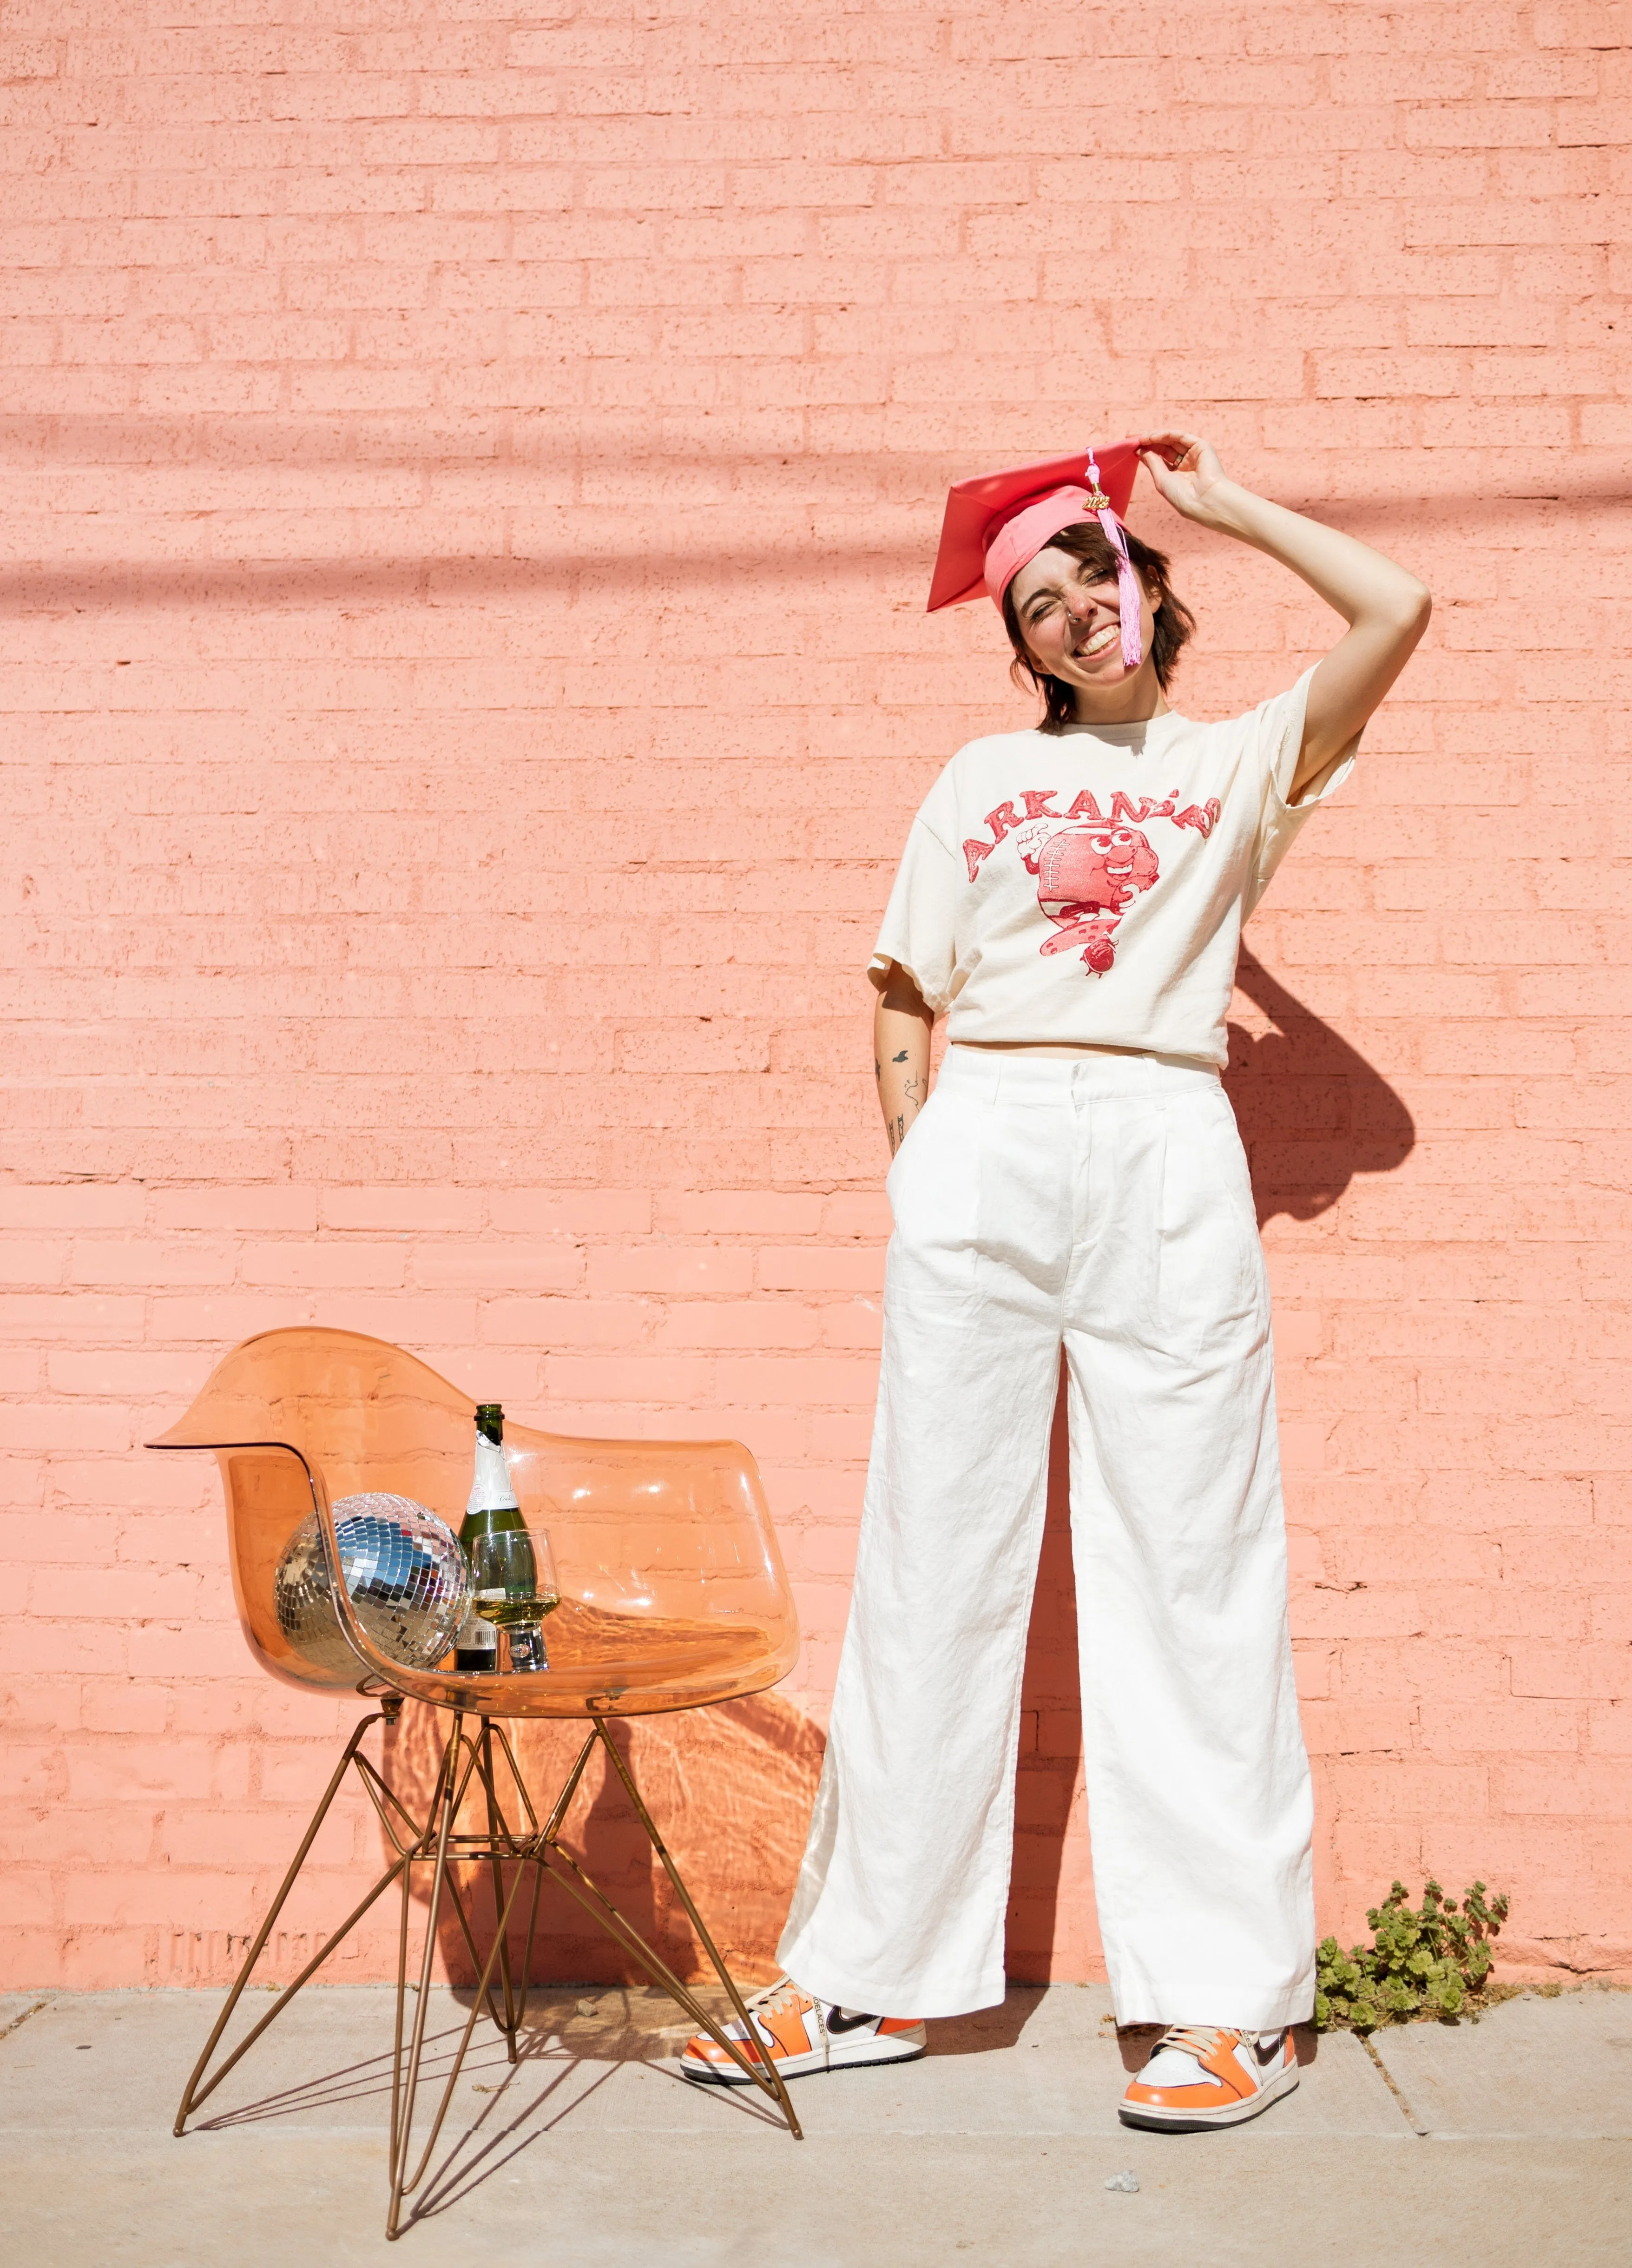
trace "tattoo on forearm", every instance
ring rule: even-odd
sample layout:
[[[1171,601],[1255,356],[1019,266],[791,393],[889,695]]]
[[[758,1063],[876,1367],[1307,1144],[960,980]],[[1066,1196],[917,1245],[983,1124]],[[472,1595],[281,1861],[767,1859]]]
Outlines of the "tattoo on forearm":
[[[891,1059],[897,1064],[908,1062],[909,1050],[903,1049]]]

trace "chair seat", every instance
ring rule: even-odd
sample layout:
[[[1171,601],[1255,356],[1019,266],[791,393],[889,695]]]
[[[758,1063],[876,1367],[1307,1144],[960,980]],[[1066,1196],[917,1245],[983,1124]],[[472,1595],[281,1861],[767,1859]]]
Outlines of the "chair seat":
[[[549,1665],[547,1671],[490,1675],[392,1669],[392,1682],[412,1697],[500,1718],[543,1719],[645,1714],[698,1706],[759,1691],[785,1674],[783,1634],[747,1622],[736,1628],[714,1621],[615,1614],[566,1598],[543,1625]]]

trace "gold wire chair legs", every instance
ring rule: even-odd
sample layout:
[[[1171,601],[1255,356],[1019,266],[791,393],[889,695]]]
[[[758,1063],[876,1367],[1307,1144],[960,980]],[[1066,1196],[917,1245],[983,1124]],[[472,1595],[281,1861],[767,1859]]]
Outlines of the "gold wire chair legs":
[[[632,1954],[655,1982],[719,2044],[758,2088],[776,2103],[794,2139],[804,2138],[775,2058],[751,2057],[708,2014],[682,1983],[556,1841],[561,1821],[596,1739],[604,1745],[635,1810],[751,2043],[755,2036],[741,1996],[642,1799],[629,1768],[601,1719],[597,1717],[549,1825],[539,1839],[538,1862]]]
[[[639,1793],[631,1770],[598,1716],[547,1818],[540,1825],[505,1730],[493,1720],[454,1712],[423,1823],[415,1820],[359,1749],[364,1735],[376,1722],[395,1723],[401,1698],[392,1694],[354,1730],[185,2088],[173,2130],[176,2134],[391,1884],[399,1883],[400,1917],[392,2074],[387,2237],[400,2234],[403,2204],[423,2183],[478,2021],[484,2010],[504,2038],[513,2066],[525,2019],[541,1888],[547,1875],[603,1929],[772,2102],[795,2139],[802,2131],[773,2058],[746,2052],[559,1842],[562,1829],[597,1742],[604,1749],[749,2041],[754,2036],[742,1998]],[[349,1769],[358,1771],[395,1856],[360,1903],[207,2080],[204,2074],[334,1800]],[[478,1977],[468,2014],[425,2139],[409,2167],[439,1924],[445,1898]],[[487,1954],[481,1955],[454,1870],[460,1863],[488,1871],[494,1903],[494,1930]],[[412,2027],[407,2024],[411,1909],[415,1867],[432,1869]],[[528,1873],[532,1881],[525,1949],[518,1976],[510,1956],[511,1927]],[[460,1827],[461,1811],[473,1794],[479,1797],[486,1825]],[[498,1778],[501,1758],[508,1784],[508,1805]]]
[[[510,1926],[538,1824],[506,1734],[483,1718],[474,1738],[464,1730],[464,1717],[456,1713],[438,1773],[431,1809],[435,1832],[403,1867],[393,2071],[387,2237],[397,2235],[402,2202],[423,2181],[451,2102],[475,2026],[484,2007],[505,2040],[510,2063],[518,2060],[517,2035],[524,2020],[540,1887],[536,1870],[519,1988],[513,1983],[509,1955]],[[408,2163],[444,1891],[453,1906],[467,1950],[479,1972],[469,2014],[426,2139],[411,2175]],[[403,2036],[413,1863],[430,1859],[433,1868],[412,2036],[404,2064]],[[490,1869],[495,1897],[495,1932],[486,1959],[481,1960],[451,1866],[464,1859],[479,1866],[485,1858]],[[486,1831],[458,1833],[455,1826],[474,1776],[481,1778],[488,1823]],[[496,1746],[504,1756],[525,1822],[512,1831],[505,1817],[493,1764]],[[495,1963],[501,1966],[503,2011],[491,1996]],[[508,1894],[503,1874],[507,1861],[515,1868]]]
[[[359,1748],[364,1736],[377,1722],[394,1726],[402,1706],[400,1695],[383,1696],[379,1711],[361,1719],[349,1741],[185,2088],[173,2131],[180,2137],[189,2117],[272,2023],[405,1867],[411,1848],[423,1840],[423,1832]],[[272,2006],[204,2084],[204,2073],[349,1770],[356,1767],[397,1857],[350,1913],[293,1980],[279,1992]],[[412,1840],[405,1845],[401,1830],[406,1827]]]
[[[596,1719],[542,1829],[539,1826],[505,1732],[486,1718],[473,1738],[456,1714],[433,1797],[434,1866],[413,2033],[405,2060],[402,2042],[412,1867],[417,1860],[433,1858],[430,1835],[401,1867],[401,1918],[393,2064],[387,2238],[400,2235],[403,2204],[423,2183],[483,2007],[505,2036],[511,2061],[516,2061],[516,2036],[525,2014],[540,1895],[547,1874],[594,1919],[775,2103],[795,2139],[803,2132],[773,2058],[750,2058],[558,1841],[561,1830],[596,1743],[602,1743],[749,2039],[754,2037],[744,2001],[658,1832],[604,1719]],[[408,2169],[440,1903],[445,1889],[452,1900],[473,1962],[479,1959],[451,1868],[458,1861],[485,1859],[493,1870],[496,1922],[493,1942],[482,1962],[470,2010],[424,2143],[410,2174]],[[511,1921],[527,1867],[534,1880],[519,1986],[512,1992],[508,1949]],[[456,1832],[456,1822],[474,1774],[482,1779],[489,1824],[486,1833]],[[527,1824],[525,1832],[506,1823],[494,1766],[496,1748],[502,1752]],[[504,1999],[503,2016],[492,1996],[495,1964],[500,1966]],[[505,1865],[515,1868],[507,1893],[503,1883]]]

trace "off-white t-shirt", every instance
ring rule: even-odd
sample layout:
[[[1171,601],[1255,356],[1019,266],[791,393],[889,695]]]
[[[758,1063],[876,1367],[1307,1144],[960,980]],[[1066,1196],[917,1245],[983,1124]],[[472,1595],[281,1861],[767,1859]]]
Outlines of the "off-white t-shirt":
[[[1205,725],[1172,712],[1138,725],[1022,731],[979,739],[960,749],[939,777],[914,821],[869,972],[881,984],[893,961],[907,971],[953,1041],[1100,1044],[1225,1064],[1225,1024],[1241,928],[1303,824],[1349,775],[1352,747],[1307,786],[1295,806],[1287,799],[1299,758],[1311,669],[1292,688],[1239,718]]]

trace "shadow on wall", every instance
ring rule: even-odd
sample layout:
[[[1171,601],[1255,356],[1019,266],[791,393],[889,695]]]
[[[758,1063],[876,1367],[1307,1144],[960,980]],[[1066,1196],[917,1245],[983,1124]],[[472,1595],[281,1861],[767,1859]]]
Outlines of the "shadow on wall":
[[[767,1983],[778,1972],[775,1956],[803,1849],[825,1745],[820,1729],[788,1702],[771,1692],[700,1710],[610,1721],[609,1727],[720,1951],[739,1982]],[[697,1980],[713,1972],[605,1754],[596,1754],[570,1811],[562,1842],[625,1918],[680,1977]],[[643,1983],[645,1973],[585,1918],[565,1892],[546,1881],[541,1893],[532,1975],[540,1983]],[[510,1728],[534,1806],[542,1814],[566,1778],[584,1737],[579,1723],[527,1722]],[[428,1800],[446,1717],[414,1706],[405,1710],[391,1759],[393,1782],[416,1809]],[[438,1927],[444,1972],[455,1983],[474,1983],[474,1970],[456,1920],[450,1912]],[[478,1944],[486,1947],[495,1911],[484,1869],[468,1895]],[[531,1886],[524,1886],[511,1933],[519,1958]],[[421,1901],[429,1896],[429,1869],[421,1873]],[[460,1868],[462,1888],[477,1869]]]
[[[768,1982],[803,1848],[825,1744],[820,1728],[774,1692],[702,1711],[621,1721],[613,1728],[655,1820],[733,1973],[745,1982]],[[1069,1521],[1069,1451],[1062,1390],[1051,1432],[1048,1510],[1025,1667],[1007,1967],[1018,1983],[1081,1975],[1098,1950],[1083,1841],[1082,1754],[1076,1604]],[[1227,1083],[1250,1160],[1260,1225],[1279,1213],[1306,1221],[1332,1208],[1356,1173],[1391,1172],[1410,1153],[1415,1128],[1403,1103],[1367,1061],[1243,949],[1237,983],[1274,1027],[1260,1035],[1231,1023]],[[567,1845],[623,1913],[682,1977],[706,1974],[702,1953],[614,1774],[596,1756],[570,1815]],[[579,1916],[563,1892],[546,1884],[533,1970],[537,1982],[642,1982],[642,1972]],[[518,1754],[536,1804],[547,1803],[569,1771],[583,1731],[566,1722],[521,1727]],[[412,1707],[393,1738],[392,1761],[412,1803],[426,1801],[435,1766],[432,1742],[447,1720]],[[441,1943],[448,1976],[472,1982],[469,1957],[450,1916]],[[493,1911],[484,1882],[474,1899],[483,1943]]]
[[[722,531],[717,507],[692,512],[655,567],[642,510],[598,514],[593,558],[566,531],[557,549],[529,554],[334,556],[320,539],[315,556],[195,559],[107,557],[91,564],[56,559],[0,567],[0,616],[97,608],[226,608],[426,603],[428,589],[445,604],[542,592],[623,591],[636,571],[665,588],[729,585],[746,575],[755,587],[818,584],[827,596],[834,576],[915,573],[928,563],[934,531],[923,509],[901,516],[896,533],[848,542],[769,540],[746,545],[733,520]],[[354,422],[198,415],[184,419],[118,413],[54,416],[43,446],[31,420],[13,421],[10,439],[37,466],[213,465],[408,468],[429,474],[491,466],[485,430],[466,446],[394,428],[373,432]],[[589,480],[610,466],[621,482],[644,466],[661,483],[674,463],[728,468],[790,531],[805,526],[812,495],[834,489],[935,497],[960,468],[936,451],[754,453],[687,434],[673,446],[607,454],[570,435],[555,446],[534,436],[512,469],[521,488],[544,468],[566,468]],[[1372,534],[1392,549],[1470,511],[1504,548],[1522,545],[1533,527],[1625,501],[1625,485],[1548,466],[1540,495],[1494,496],[1488,486],[1440,486],[1430,496],[1283,497],[1285,504],[1339,528]]]
[[[1404,1103],[1371,1064],[1334,1029],[1300,1003],[1243,946],[1238,962],[1237,986],[1273,1022],[1274,1029],[1258,1035],[1232,1022],[1228,1026],[1229,1063],[1224,1077],[1248,1155],[1260,1226],[1279,1212],[1300,1221],[1314,1219],[1336,1204],[1356,1173],[1383,1173],[1397,1168],[1414,1147],[1415,1127]]]

